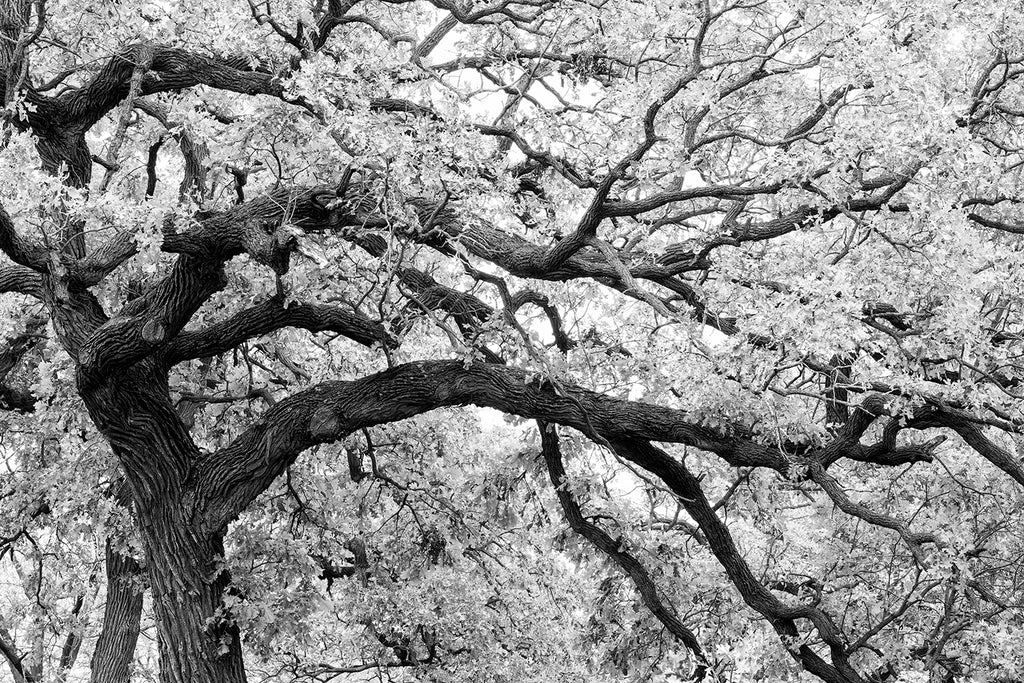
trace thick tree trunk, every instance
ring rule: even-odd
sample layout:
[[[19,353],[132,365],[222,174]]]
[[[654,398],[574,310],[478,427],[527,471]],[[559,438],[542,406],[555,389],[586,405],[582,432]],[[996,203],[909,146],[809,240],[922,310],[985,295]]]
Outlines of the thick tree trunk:
[[[107,591],[102,630],[91,661],[91,683],[129,683],[134,654],[140,630],[140,623],[143,604],[143,592],[138,583],[142,570],[133,558],[123,555],[112,548],[108,540],[105,560],[107,583]]]
[[[195,466],[201,455],[170,402],[165,373],[148,363],[140,363],[129,369],[97,378],[79,377],[79,389],[94,422],[108,438],[130,485],[146,559],[146,568],[156,621],[161,683],[242,683],[246,681],[238,629],[223,607],[223,596],[230,579],[224,568],[224,526],[208,523],[210,502],[194,490]]]
[[[224,612],[222,598],[230,578],[223,568],[223,532],[208,534],[188,519],[187,506],[181,501],[170,501],[165,505],[142,513],[143,533],[157,625],[161,683],[244,683],[246,679],[238,630],[230,616]]]

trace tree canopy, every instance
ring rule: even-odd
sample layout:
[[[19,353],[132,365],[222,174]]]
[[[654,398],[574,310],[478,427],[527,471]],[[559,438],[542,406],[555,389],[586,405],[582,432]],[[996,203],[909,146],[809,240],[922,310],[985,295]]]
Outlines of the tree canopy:
[[[162,683],[406,680],[455,681],[1016,681],[1024,677],[1024,451],[1024,5],[977,0],[480,0],[249,0],[245,2],[6,0],[0,4],[0,459],[0,654],[14,682],[158,680]]]

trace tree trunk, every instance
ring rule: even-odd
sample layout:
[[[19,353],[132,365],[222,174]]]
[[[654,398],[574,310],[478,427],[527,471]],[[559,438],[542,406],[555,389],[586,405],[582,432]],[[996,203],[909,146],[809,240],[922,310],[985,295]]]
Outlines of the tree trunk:
[[[104,610],[103,625],[91,662],[91,683],[129,683],[134,654],[140,630],[140,623],[143,604],[143,592],[138,583],[142,571],[135,560],[114,550],[108,540],[106,546],[106,556],[105,560],[107,583],[106,605]]]
[[[22,31],[29,25],[31,4],[28,0],[7,1],[0,3],[0,73],[5,80],[0,86],[0,105],[5,106],[13,99],[15,87],[22,76],[22,68],[23,55],[18,54],[17,47]]]
[[[94,422],[109,440],[129,483],[146,559],[146,566],[156,622],[161,683],[245,683],[245,676],[239,633],[230,614],[224,613],[223,598],[230,577],[223,567],[225,526],[209,523],[211,502],[194,490],[195,465],[201,455],[171,404],[165,373],[148,363],[140,363],[127,370],[106,375],[98,381],[79,374],[79,389]]]
[[[209,534],[202,531],[202,526],[188,519],[187,504],[176,500],[141,513],[143,533],[157,625],[161,683],[244,683],[246,679],[240,644],[240,634],[230,615],[225,613],[222,598],[230,578],[223,568],[223,531]]]

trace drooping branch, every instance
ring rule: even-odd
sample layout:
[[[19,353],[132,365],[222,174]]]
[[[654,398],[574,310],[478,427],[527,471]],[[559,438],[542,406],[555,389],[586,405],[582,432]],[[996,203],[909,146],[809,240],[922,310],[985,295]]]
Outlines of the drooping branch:
[[[937,539],[934,534],[912,531],[904,521],[876,511],[862,504],[853,501],[840,485],[837,479],[829,474],[819,463],[812,463],[808,470],[810,478],[824,491],[840,510],[869,524],[893,530],[902,538],[920,566],[926,566],[922,545],[928,543],[936,543]]]
[[[640,594],[645,606],[662,625],[689,649],[696,661],[690,680],[703,681],[710,664],[696,635],[680,621],[674,610],[663,599],[649,573],[634,555],[623,549],[622,544],[598,526],[585,518],[579,505],[569,490],[557,434],[552,426],[538,420],[538,427],[541,434],[542,452],[563,513],[571,528],[607,556],[627,574]]]
[[[787,645],[790,652],[807,670],[828,683],[864,683],[864,679],[850,664],[844,635],[830,616],[813,605],[790,606],[781,602],[757,579],[744,559],[725,523],[718,517],[701,488],[699,479],[691,473],[685,465],[642,439],[614,440],[611,445],[620,456],[637,464],[661,478],[678,497],[685,508],[701,529],[712,551],[747,605],[765,617]],[[800,638],[797,623],[801,619],[810,620],[830,652],[831,665]]]
[[[969,446],[984,458],[1007,474],[1020,485],[1024,487],[1024,466],[1019,459],[985,436],[980,426],[969,418],[969,414],[950,407],[927,406],[917,411],[911,423],[916,428],[943,427],[953,430]]]

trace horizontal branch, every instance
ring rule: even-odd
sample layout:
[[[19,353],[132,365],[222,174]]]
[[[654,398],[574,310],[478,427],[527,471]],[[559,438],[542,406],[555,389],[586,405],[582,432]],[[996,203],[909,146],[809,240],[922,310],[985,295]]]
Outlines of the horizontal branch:
[[[290,187],[276,190],[225,211],[208,216],[189,229],[181,232],[165,231],[162,247],[163,252],[185,254],[224,261],[246,252],[257,261],[273,267],[286,267],[285,252],[290,251],[297,236],[306,230],[327,230],[360,224],[353,215],[346,214],[333,188]]]
[[[383,326],[358,313],[346,310],[338,306],[292,302],[286,305],[281,297],[266,298],[226,319],[199,330],[181,332],[168,346],[164,354],[165,362],[172,365],[186,360],[216,355],[229,351],[245,341],[284,328],[299,328],[314,332],[330,331],[335,332],[366,346],[377,344],[394,345],[394,341]]]
[[[40,275],[29,268],[19,265],[0,266],[0,293],[7,292],[25,294],[38,299],[42,299],[42,279]]]
[[[41,130],[56,129],[70,126],[80,130],[87,130],[128,96],[132,75],[138,64],[150,63],[140,85],[139,95],[176,91],[200,85],[248,95],[261,94],[284,99],[284,92],[281,82],[274,74],[254,69],[247,57],[218,57],[200,54],[183,48],[148,44],[136,44],[127,47],[107,61],[89,82],[79,88],[69,90],[53,99],[29,92],[29,100],[36,108],[36,113],[30,117],[30,126]]]
[[[450,208],[438,209],[438,205],[422,198],[410,202],[425,224],[432,215],[431,231],[407,231],[410,238],[446,254],[452,253],[455,243],[475,257],[491,262],[517,277],[559,281],[585,278],[618,280],[620,270],[602,254],[581,252],[574,254],[556,267],[547,269],[544,265],[549,248],[531,242],[519,235],[505,231],[474,216],[461,216]],[[707,265],[691,254],[690,260],[678,253],[679,249],[670,249],[657,260],[653,255],[641,254],[634,259],[625,254],[620,255],[631,277],[654,281],[672,277],[688,270],[696,270]]]
[[[708,185],[661,193],[637,200],[628,201],[624,200],[606,201],[601,208],[601,214],[605,217],[615,217],[634,216],[654,210],[668,204],[707,198],[726,199],[741,199],[761,195],[773,195],[792,185],[786,180],[762,185]]]
[[[570,385],[556,384],[522,370],[494,364],[453,361],[424,361],[401,365],[358,380],[323,383],[281,401],[227,447],[211,454],[203,467],[202,485],[206,490],[206,500],[217,501],[215,509],[209,511],[212,523],[219,525],[229,521],[270,484],[304,450],[318,444],[336,441],[359,429],[409,418],[442,407],[477,405],[532,419],[539,419],[575,428],[600,443],[622,438],[637,438],[684,444],[715,453],[734,466],[760,466],[785,471],[790,461],[776,448],[693,424],[685,411],[613,398]]]

